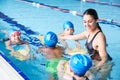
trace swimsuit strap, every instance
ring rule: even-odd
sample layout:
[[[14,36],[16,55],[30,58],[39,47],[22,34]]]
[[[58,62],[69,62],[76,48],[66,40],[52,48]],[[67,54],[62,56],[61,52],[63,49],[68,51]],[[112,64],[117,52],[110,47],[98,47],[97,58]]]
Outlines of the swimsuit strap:
[[[89,80],[88,77],[86,77],[86,75],[84,80]],[[75,77],[71,77],[74,79],[72,80],[76,80]]]
[[[102,31],[98,31],[93,37],[91,41],[89,42],[93,42],[94,39],[99,32],[100,32]]]

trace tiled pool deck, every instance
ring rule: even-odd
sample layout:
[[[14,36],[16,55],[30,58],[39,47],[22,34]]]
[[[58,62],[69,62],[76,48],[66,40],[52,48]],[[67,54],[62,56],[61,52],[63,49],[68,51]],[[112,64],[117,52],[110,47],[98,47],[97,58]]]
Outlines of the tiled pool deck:
[[[11,61],[2,54],[2,52],[0,52],[0,80],[29,80],[22,72],[22,71],[17,68]]]

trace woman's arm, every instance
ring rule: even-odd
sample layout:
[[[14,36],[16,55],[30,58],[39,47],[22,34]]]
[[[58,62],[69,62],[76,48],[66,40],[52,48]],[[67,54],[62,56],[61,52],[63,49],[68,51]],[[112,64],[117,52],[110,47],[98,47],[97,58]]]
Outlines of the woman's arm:
[[[101,58],[101,60],[96,66],[97,71],[102,65],[106,63],[107,57],[106,45],[106,41],[105,37],[103,33],[99,34],[99,37],[97,39],[98,45],[98,49],[97,49]]]
[[[69,50],[69,47],[66,41],[65,40],[61,40],[61,41],[67,50],[68,48]]]
[[[67,40],[65,39],[74,40],[79,40],[86,39],[88,34],[88,33],[89,32],[85,31],[79,34],[71,35],[64,36],[62,35],[59,36],[60,39]]]

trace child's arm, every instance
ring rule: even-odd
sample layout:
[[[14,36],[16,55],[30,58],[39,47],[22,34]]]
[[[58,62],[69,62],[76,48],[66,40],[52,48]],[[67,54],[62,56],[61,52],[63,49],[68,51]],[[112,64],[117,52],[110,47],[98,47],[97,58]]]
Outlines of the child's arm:
[[[70,68],[67,60],[60,60],[57,67],[58,74],[57,72],[59,80],[73,80],[71,75],[70,74]]]
[[[5,42],[6,46],[6,49],[13,51],[15,50],[10,46],[10,40],[9,40]]]
[[[78,40],[75,40],[76,48],[82,48]]]
[[[67,49],[69,49],[69,47],[66,41],[62,39],[59,38],[60,41],[62,42],[63,46]],[[65,36],[62,34],[63,33],[59,34],[59,37],[61,36]]]
[[[65,40],[61,40],[62,44],[64,45],[66,49],[69,49],[69,47],[66,41]]]
[[[25,47],[28,52],[29,54],[30,52],[30,47],[28,43],[29,42],[24,42],[26,45],[26,47]]]

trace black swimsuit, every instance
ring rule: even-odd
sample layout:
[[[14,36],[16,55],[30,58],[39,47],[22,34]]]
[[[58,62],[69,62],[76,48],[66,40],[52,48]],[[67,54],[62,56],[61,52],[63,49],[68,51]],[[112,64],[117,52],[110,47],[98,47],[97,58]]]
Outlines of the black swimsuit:
[[[99,55],[98,51],[94,49],[92,45],[93,41],[98,33],[102,31],[98,31],[93,37],[91,41],[88,43],[88,41],[85,43],[87,44],[85,44],[88,51],[88,52],[93,60],[101,61],[100,55]],[[113,59],[108,55],[108,59],[111,60]],[[88,35],[88,37],[89,37],[89,36]]]
[[[88,43],[88,41],[85,43],[87,44],[85,44],[89,54],[92,55],[92,53],[94,50],[92,45],[93,41],[98,33],[102,31],[98,31],[93,37],[91,41]],[[89,37],[89,36],[88,35],[88,37]]]
[[[89,80],[86,76],[84,80]],[[73,80],[77,80],[74,78],[73,76]]]

